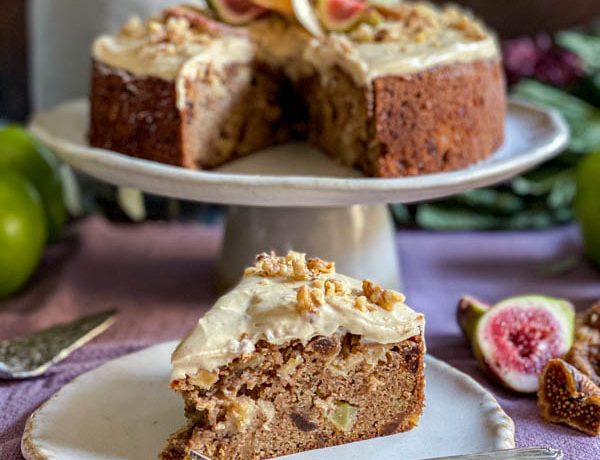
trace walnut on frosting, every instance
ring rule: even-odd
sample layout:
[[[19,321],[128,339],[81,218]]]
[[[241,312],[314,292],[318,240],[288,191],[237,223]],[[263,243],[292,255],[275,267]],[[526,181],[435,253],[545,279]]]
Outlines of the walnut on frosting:
[[[317,288],[312,288],[307,285],[304,285],[297,289],[297,308],[300,313],[318,313],[318,307],[322,305],[325,301],[324,297],[324,293],[321,289]]]
[[[255,266],[247,268],[244,273],[245,276],[257,276],[273,278],[285,278],[294,281],[301,281],[314,279],[322,274],[335,274],[335,266],[333,262],[329,262],[316,258],[310,258],[307,260],[305,254],[291,251],[284,257],[279,257],[272,253],[270,254],[264,253],[257,256]]]
[[[386,310],[392,310],[395,304],[400,302],[404,302],[405,298],[402,294],[396,291],[382,288],[380,285],[369,280],[363,280],[363,291],[365,296],[368,301]]]
[[[349,33],[350,38],[356,42],[382,42],[419,43],[430,42],[436,44],[445,29],[449,28],[458,31],[467,39],[476,41],[486,38],[487,34],[479,22],[469,13],[459,8],[451,6],[441,9],[425,4],[400,4],[389,6],[376,4],[367,21],[360,24]]]

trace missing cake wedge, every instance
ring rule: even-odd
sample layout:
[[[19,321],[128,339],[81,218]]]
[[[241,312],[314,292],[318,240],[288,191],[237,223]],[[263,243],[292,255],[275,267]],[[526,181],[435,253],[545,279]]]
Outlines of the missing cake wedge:
[[[174,352],[171,387],[182,395],[185,402],[187,425],[172,435],[160,458],[164,460],[188,460],[192,450],[212,460],[253,460],[264,459],[407,431],[418,425],[424,402],[424,317],[406,306],[402,295],[367,280],[361,281],[337,274],[333,263],[291,252],[286,257],[264,254],[257,257],[256,265],[247,269],[239,285],[219,300]]]

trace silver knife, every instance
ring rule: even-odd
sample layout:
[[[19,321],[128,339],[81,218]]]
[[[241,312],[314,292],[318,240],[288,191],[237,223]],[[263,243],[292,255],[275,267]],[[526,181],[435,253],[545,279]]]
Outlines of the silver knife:
[[[519,449],[512,449],[496,451],[491,451],[482,453],[444,457],[425,459],[421,460],[563,460],[563,454],[561,450],[550,448],[523,448]],[[211,460],[210,458],[196,451],[190,451],[191,460]]]
[[[15,380],[36,377],[46,372],[50,366],[63,360],[73,352],[103,332],[112,325],[115,319],[116,309],[83,317],[71,322],[54,326],[29,335],[0,341],[0,378]]]

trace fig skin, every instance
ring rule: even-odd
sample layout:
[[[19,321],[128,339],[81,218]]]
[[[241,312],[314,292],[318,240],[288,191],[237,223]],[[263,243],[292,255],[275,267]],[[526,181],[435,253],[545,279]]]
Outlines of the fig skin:
[[[366,2],[363,2],[359,0],[318,0],[317,5],[318,15],[321,22],[326,30],[336,32],[346,32],[359,23],[368,10]],[[330,13],[329,8],[335,1],[340,7],[345,3],[345,8],[353,13],[351,15],[345,18],[334,18]]]
[[[488,304],[470,295],[464,295],[459,301],[457,307],[456,318],[463,334],[467,340],[471,341],[478,323],[482,316],[490,310],[491,306]]]
[[[555,356],[548,356],[548,360],[554,358],[562,357],[569,349],[573,342],[575,318],[575,311],[573,305],[565,300],[536,295],[526,295],[506,299],[494,306],[480,318],[472,338],[471,344],[473,353],[483,371],[493,380],[513,392],[530,394],[539,390],[539,375],[500,375],[500,369],[496,370],[490,360],[491,356],[486,357],[480,342],[484,341],[484,330],[489,319],[500,310],[506,311],[512,307],[519,309],[537,308],[541,306],[554,316],[561,326],[563,331],[562,338],[563,342]],[[516,370],[513,374],[519,374]]]
[[[248,0],[246,0],[248,4],[248,10],[243,13],[239,13],[235,11],[228,5],[226,0],[207,0],[207,3],[221,21],[231,25],[237,26],[246,24],[250,22],[254,19],[268,13],[268,10]]]

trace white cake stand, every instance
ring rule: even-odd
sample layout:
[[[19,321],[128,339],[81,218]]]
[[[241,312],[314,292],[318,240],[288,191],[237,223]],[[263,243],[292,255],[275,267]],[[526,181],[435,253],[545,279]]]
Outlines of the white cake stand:
[[[31,124],[32,131],[62,159],[78,170],[115,185],[134,187],[154,194],[177,198],[230,205],[219,266],[219,284],[223,287],[232,285],[257,253],[273,250],[283,252],[293,249],[336,261],[339,271],[360,278],[370,278],[391,287],[400,288],[401,281],[392,221],[385,203],[407,203],[442,197],[480,187],[498,183],[525,171],[554,156],[567,144],[569,136],[566,124],[556,111],[515,100],[510,101],[506,129],[506,142],[491,158],[469,168],[452,172],[394,179],[366,178],[356,171],[341,166],[304,143],[286,144],[259,152],[213,171],[194,171],[130,157],[109,151],[90,147],[86,140],[89,108],[85,100],[77,100],[62,105],[48,112],[37,114]]]

